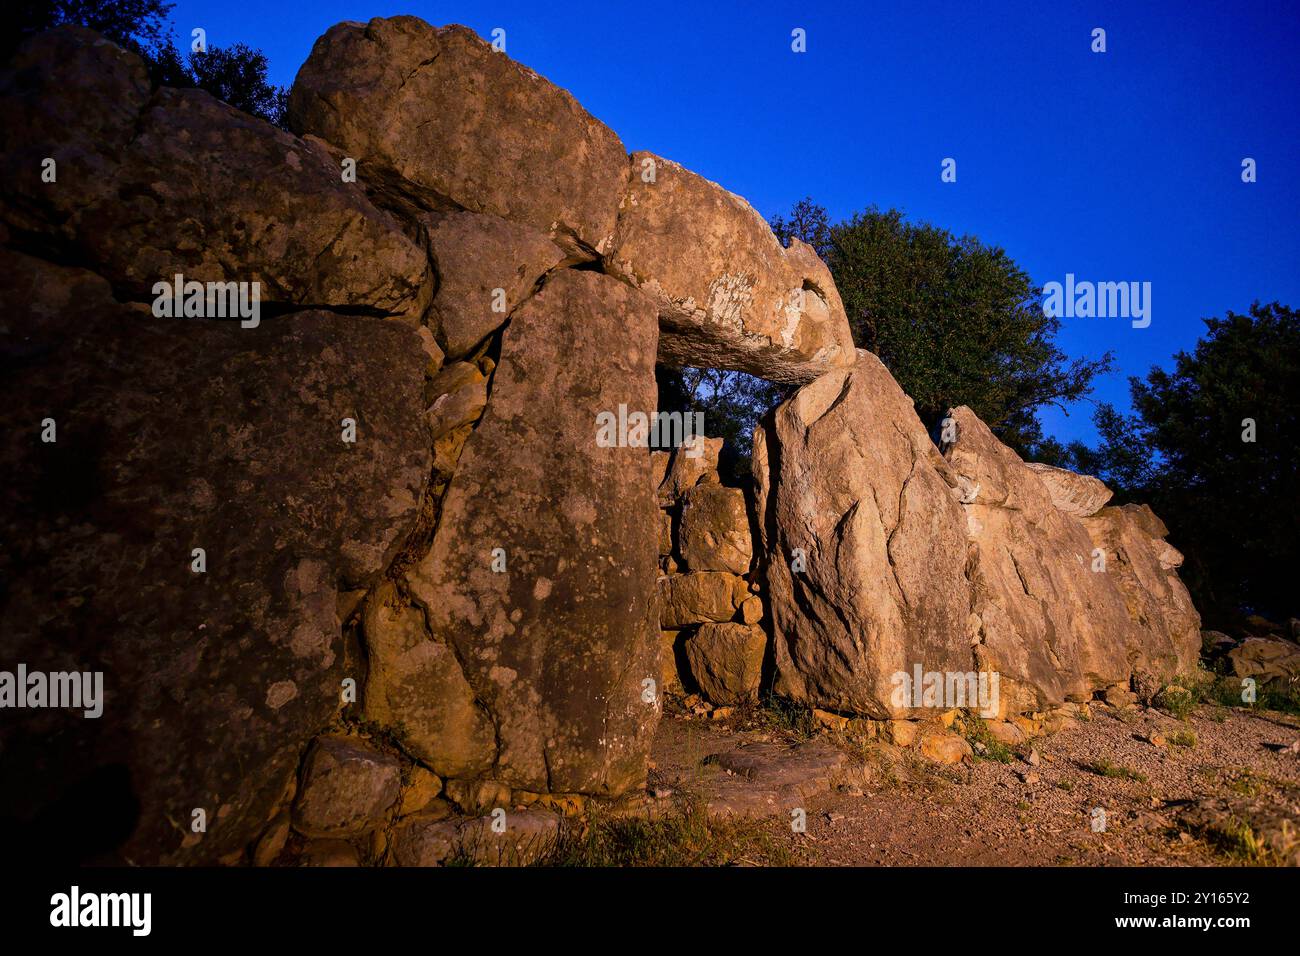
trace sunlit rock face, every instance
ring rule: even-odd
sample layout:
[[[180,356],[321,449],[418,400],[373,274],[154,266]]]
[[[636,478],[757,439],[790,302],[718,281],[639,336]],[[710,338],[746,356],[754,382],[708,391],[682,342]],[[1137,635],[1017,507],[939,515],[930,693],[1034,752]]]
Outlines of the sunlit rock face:
[[[782,247],[763,218],[744,200],[672,162],[647,152],[632,155],[628,188],[620,203],[617,232],[606,258],[608,271],[645,291],[659,305],[662,327],[659,358],[666,364],[734,369],[780,382],[805,383],[828,369],[852,365],[855,353],[844,311],[828,269],[809,247],[795,239],[788,249]]]

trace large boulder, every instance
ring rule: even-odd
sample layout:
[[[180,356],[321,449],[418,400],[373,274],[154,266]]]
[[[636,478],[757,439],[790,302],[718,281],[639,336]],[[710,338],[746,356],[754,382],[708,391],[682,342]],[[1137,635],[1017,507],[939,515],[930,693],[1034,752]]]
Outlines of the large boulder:
[[[1293,685],[1300,680],[1300,648],[1293,642],[1273,637],[1249,637],[1227,651],[1227,656],[1233,675],[1242,678],[1254,678],[1260,685],[1280,680],[1283,684]]]
[[[1132,661],[1134,668],[1159,676],[1194,672],[1201,652],[1200,618],[1187,589],[1178,576],[1177,569],[1182,563],[1182,555],[1164,540],[1168,530],[1147,505],[1128,504],[1121,507],[1106,507],[1082,521],[1096,547],[1106,558],[1106,573],[1118,588],[1133,624],[1141,633],[1137,654]]]
[[[679,537],[679,552],[691,571],[725,571],[741,575],[749,571],[753,550],[748,511],[744,490],[706,482],[691,488],[685,495],[682,507]]]
[[[948,434],[956,439],[945,444],[944,455],[957,474],[976,560],[972,565],[973,605],[979,620],[979,642],[975,652],[983,668],[1001,673],[1001,693],[1010,712],[1045,709],[1068,700],[1086,700],[1103,687],[1128,682],[1135,668],[1170,676],[1186,663],[1157,619],[1136,606],[1131,614],[1123,583],[1132,573],[1121,568],[1122,561],[1102,561],[1087,522],[1058,507],[1046,483],[1009,448],[1000,442],[968,407],[950,410]],[[1199,648],[1199,618],[1191,632]]]
[[[492,723],[477,702],[452,649],[429,634],[423,610],[406,602],[392,582],[386,581],[370,593],[362,617],[369,666],[364,703],[366,718],[381,726],[392,728],[405,749],[443,777],[471,778],[491,770],[495,756],[495,739]]]
[[[665,507],[675,504],[692,488],[701,483],[715,483],[719,481],[718,469],[720,452],[725,441],[721,438],[708,438],[696,435],[691,441],[674,448],[672,452],[656,452],[653,457],[662,463],[666,461],[663,475],[657,485],[660,504]]]
[[[106,704],[101,719],[55,709],[8,711],[0,729],[6,771],[24,785],[5,788],[0,816],[21,821],[62,806],[96,808],[76,840],[86,854],[121,847],[114,859],[141,862],[212,862],[248,844],[298,767],[302,746],[337,716],[342,678],[359,674],[340,629],[341,592],[369,587],[404,545],[430,471],[429,439],[421,417],[424,356],[416,330],[392,320],[307,310],[247,329],[234,322],[154,318],[146,306],[119,304],[102,277],[6,251],[0,254],[0,316],[5,328],[0,385],[1,510],[9,523],[0,557],[5,659],[41,671],[102,671]],[[196,808],[206,811],[207,833],[189,830]],[[355,442],[345,441],[345,418],[355,422]]]
[[[384,823],[387,814],[397,804],[401,790],[401,764],[393,756],[374,751],[357,740],[322,736],[315,741],[305,757],[301,788],[296,796],[293,817],[296,830],[313,837],[344,837],[362,834]]]
[[[982,665],[1001,674],[1001,693],[1008,703],[1007,712],[1038,710],[1072,699],[1090,699],[1094,690],[1129,679],[1128,650],[1136,648],[1138,638],[1112,580],[1093,570],[1092,542],[1080,521],[1056,507],[1045,483],[967,407],[950,410],[944,454],[959,478],[970,539],[977,559],[972,569],[973,603],[979,622],[977,655]]]
[[[905,395],[876,356],[860,350],[854,368],[830,372],[797,391],[756,431],[753,462],[773,629],[777,692],[817,707],[883,718],[906,715],[912,708],[892,701],[896,672],[911,674],[918,663],[926,671],[973,671],[969,592],[964,574],[967,557],[965,518],[951,488],[955,480]]]
[[[1086,517],[1096,514],[1112,496],[1111,490],[1097,478],[1041,463],[1026,463],[1026,467],[1033,472],[1046,487],[1053,503],[1061,510],[1076,517]]]
[[[433,292],[428,258],[390,216],[374,207],[357,184],[343,182],[339,167],[324,150],[220,102],[203,91],[161,89],[150,98],[143,62],[88,30],[67,26],[36,36],[23,47],[0,78],[0,144],[11,172],[0,178],[0,214],[19,245],[58,260],[82,263],[110,281],[118,297],[152,303],[155,282],[171,283],[178,273],[189,282],[258,282],[262,306],[325,307],[400,315],[418,323]],[[56,182],[41,182],[42,156],[56,160]]]
[[[797,240],[784,250],[766,222],[746,201],[675,163],[647,152],[632,155],[631,176],[619,210],[617,234],[606,258],[606,269],[648,293],[660,307],[660,360],[669,365],[734,369],[779,382],[804,383],[831,369],[853,365],[855,354],[845,313],[828,269],[810,248]]]
[[[672,575],[659,578],[660,618],[661,626],[668,631],[698,623],[731,621],[749,594],[748,586],[742,578],[731,573],[707,571]]]
[[[760,628],[739,623],[711,623],[702,625],[685,643],[684,648],[692,677],[708,699],[716,705],[729,705],[756,697],[759,689],[767,638]]]
[[[618,137],[584,110],[571,95],[499,52],[463,25],[436,28],[411,15],[336,24],[318,39],[292,86],[288,122],[297,133],[318,135],[358,161],[359,177],[387,181],[393,189],[433,209],[449,203],[472,212],[490,214],[540,229],[575,254],[589,259],[609,249],[626,172],[626,153]]]
[[[432,637],[451,648],[474,695],[495,726],[497,749],[493,778],[515,789],[613,795],[644,782],[649,744],[661,704],[642,700],[642,681],[659,677],[655,585],[658,529],[649,453],[642,447],[602,447],[597,442],[597,415],[620,407],[653,410],[656,319],[653,307],[635,290],[591,271],[564,270],[556,274],[514,314],[504,333],[487,411],[469,438],[446,496],[431,550],[411,574],[411,592],[427,616]]]

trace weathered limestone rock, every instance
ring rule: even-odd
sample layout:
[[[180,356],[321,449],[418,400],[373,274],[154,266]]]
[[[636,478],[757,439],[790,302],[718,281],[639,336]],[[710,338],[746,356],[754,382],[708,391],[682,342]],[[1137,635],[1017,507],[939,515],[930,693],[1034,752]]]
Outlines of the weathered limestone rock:
[[[730,621],[748,596],[748,587],[742,578],[726,572],[697,572],[659,577],[660,622],[663,629],[674,629],[699,623]]]
[[[273,865],[286,845],[291,832],[291,818],[289,812],[280,812],[266,829],[256,844],[252,858],[252,865],[262,867]]]
[[[553,846],[559,834],[561,815],[544,810],[511,810],[505,814],[505,830],[499,833],[492,828],[493,818],[488,816],[467,820],[428,820],[417,817],[397,828],[391,849],[390,864],[397,866],[441,866],[453,861],[480,866],[525,866],[538,860]]]
[[[259,282],[261,304],[350,307],[420,320],[432,290],[427,255],[403,234],[393,218],[374,207],[356,183],[342,183],[338,165],[322,150],[214,99],[204,91],[160,89],[150,100],[142,62],[87,30],[68,26],[33,37],[0,81],[0,146],[6,156],[52,156],[59,163],[57,185],[40,182],[40,160],[0,183],[0,213],[25,247],[87,265],[111,282],[120,297],[153,303],[155,282],[172,283],[176,273],[196,282]]]
[[[137,120],[150,100],[151,88],[143,60],[87,28],[67,26],[44,32],[23,43],[0,75],[0,151],[10,172],[0,182],[0,216],[15,233],[45,240],[50,245],[75,238],[76,229],[58,227],[80,204],[106,199]],[[56,160],[57,189],[42,181],[43,161],[48,157]]]
[[[355,847],[343,840],[335,839],[311,840],[304,849],[297,865],[304,867],[328,867],[339,868],[356,867],[360,865],[359,855]]]
[[[1030,462],[1025,464],[1045,485],[1054,505],[1068,514],[1078,517],[1086,517],[1096,514],[1112,496],[1112,492],[1099,479],[1041,463]]]
[[[936,728],[927,727],[921,731],[919,741],[919,750],[925,758],[939,764],[948,765],[959,763],[972,755],[972,749],[967,741],[956,733]]]
[[[416,764],[409,769],[407,782],[404,786],[398,812],[399,816],[404,817],[425,810],[442,792],[443,784],[439,776]]]
[[[24,820],[63,797],[110,809],[139,801],[139,816],[116,818],[105,808],[95,828],[121,828],[100,848],[140,862],[211,862],[245,846],[260,832],[309,740],[338,712],[341,680],[352,673],[337,615],[340,592],[368,587],[403,545],[430,469],[429,441],[420,417],[424,356],[415,330],[391,320],[315,312],[294,313],[246,330],[233,322],[154,319],[146,307],[119,305],[102,278],[3,250],[0,254],[0,338],[5,375],[0,377],[1,510],[9,522],[0,558],[6,658],[42,670],[103,671],[106,703],[102,720],[54,709],[7,711],[0,732],[7,771],[25,784],[4,794],[5,812]],[[208,809],[208,833],[192,841],[167,821],[189,819],[197,806]],[[48,418],[57,426],[57,441],[41,442],[41,422]],[[342,441],[342,419],[357,421],[356,443]]]
[[[690,489],[684,497],[679,538],[679,551],[690,571],[727,571],[741,576],[749,571],[753,553],[748,510],[743,489],[723,487],[719,484],[703,484]]]
[[[972,671],[969,594],[964,573],[967,557],[965,519],[950,487],[956,481],[901,390],[875,355],[860,350],[854,368],[831,372],[798,390],[755,434],[753,462],[773,625],[778,692],[821,708],[881,718],[907,715],[911,707],[893,704],[894,674],[921,664],[926,671]]]
[[[1106,559],[1106,574],[1117,587],[1138,635],[1136,653],[1130,653],[1131,668],[1161,677],[1193,673],[1201,652],[1200,617],[1176,571],[1182,562],[1182,555],[1164,541],[1167,529],[1147,505],[1126,505],[1121,507],[1107,507],[1083,521],[1094,546],[1102,550]]]
[[[1010,700],[1008,713],[1041,710],[1069,699],[1083,700],[1105,685],[1128,680],[1127,651],[1137,640],[1113,582],[1092,571],[1092,543],[1080,522],[1055,506],[1046,485],[969,410],[964,407],[948,412],[956,427],[957,441],[945,446],[945,456],[962,479],[963,505],[978,558],[972,572],[980,628],[977,655],[983,666],[1001,674],[1001,693]]]
[[[740,606],[740,619],[743,624],[756,624],[762,619],[763,613],[763,607],[762,600],[756,596],[752,596],[745,599]]]
[[[673,542],[672,526],[673,522],[671,514],[665,511],[659,511],[659,555],[664,556],[671,555],[674,549]]]
[[[783,382],[804,383],[833,368],[853,365],[854,350],[845,313],[828,269],[809,247],[797,241],[784,250],[764,219],[746,201],[671,161],[641,151],[632,155],[630,183],[620,205],[616,238],[606,257],[606,269],[645,291],[658,303],[661,318],[660,359],[665,364],[728,368]]]
[[[1025,741],[1025,735],[1021,728],[1009,721],[991,720],[985,721],[983,725],[995,740],[1007,746],[1015,746]]]
[[[698,436],[689,444],[685,444],[673,450],[664,476],[658,486],[660,503],[665,505],[677,502],[688,490],[701,483],[718,481],[719,456],[724,442],[723,438],[709,438]]]
[[[974,599],[981,630],[976,653],[983,667],[1001,673],[1001,694],[1010,699],[1011,712],[1043,710],[1068,700],[1087,700],[1095,690],[1114,684],[1127,684],[1135,667],[1172,675],[1181,662],[1162,626],[1126,605],[1121,562],[1109,561],[1104,572],[1097,566],[1088,525],[1099,519],[1079,519],[1056,506],[1045,484],[965,406],[948,412],[956,427],[957,441],[945,446],[944,455],[962,479],[963,502],[978,560],[973,567]],[[1199,618],[1191,632],[1199,648]]]
[[[453,362],[442,369],[426,386],[426,393],[436,396],[426,412],[431,434],[436,439],[442,438],[460,427],[471,424],[480,418],[488,400],[488,381],[474,364],[463,362]]]
[[[465,444],[431,549],[411,575],[412,594],[425,610],[433,636],[453,650],[471,688],[495,726],[499,749],[493,777],[516,789],[613,795],[643,783],[649,743],[661,706],[641,701],[641,682],[658,674],[658,632],[654,594],[658,534],[649,455],[644,448],[599,447],[596,442],[596,415],[619,408],[653,409],[656,396],[654,372],[655,311],[636,291],[591,271],[558,272],[513,317],[505,332],[487,411]],[[498,546],[506,551],[506,572],[493,571],[491,551]]]
[[[309,751],[304,766],[302,787],[294,804],[293,821],[296,829],[311,837],[342,837],[359,835],[383,823],[386,814],[399,800],[401,785],[401,766],[395,757],[375,752],[354,740],[325,737],[316,740]]]
[[[511,789],[499,781],[482,779],[469,780],[465,779],[447,780],[445,791],[447,798],[465,813],[479,813],[507,807],[511,804]]]
[[[665,630],[660,632],[660,688],[665,692],[679,694],[683,692],[678,666],[678,656],[684,657],[682,632],[675,630]]]
[[[651,454],[651,477],[653,486],[657,491],[666,477],[672,452],[661,450],[653,450]]]
[[[407,750],[432,768],[441,777],[472,777],[491,769],[496,753],[493,725],[477,702],[452,649],[430,636],[422,609],[402,603],[392,582],[383,582],[370,594],[363,617],[363,630],[370,664],[365,691],[365,717],[393,729]]]
[[[809,801],[839,785],[862,784],[865,775],[860,766],[855,766],[844,751],[823,740],[811,740],[791,746],[783,743],[749,743],[706,757],[704,762],[730,772],[702,781],[688,781],[687,785],[700,788],[709,813],[725,817],[777,817],[788,820],[792,808],[806,807]]]
[[[316,134],[358,160],[359,178],[384,178],[433,209],[449,202],[475,213],[491,214],[540,229],[573,253],[590,259],[608,249],[614,230],[619,199],[627,172],[625,151],[617,135],[589,115],[568,93],[500,53],[463,25],[435,28],[414,16],[339,23],[319,38],[293,84],[289,104],[289,123],[296,132]]]
[[[539,229],[507,221],[498,216],[452,211],[425,217],[425,232],[438,269],[439,287],[432,304],[441,345],[450,359],[462,358],[505,322],[509,313],[530,293],[541,276],[564,261],[565,253]]]
[[[1265,637],[1249,637],[1227,652],[1234,676],[1243,678],[1250,677],[1262,685],[1275,680],[1293,682],[1300,677],[1300,647],[1290,641]]]
[[[697,632],[685,642],[685,652],[689,663],[691,675],[710,702],[717,705],[733,704],[757,696],[767,638],[760,628],[737,623],[702,624]]]

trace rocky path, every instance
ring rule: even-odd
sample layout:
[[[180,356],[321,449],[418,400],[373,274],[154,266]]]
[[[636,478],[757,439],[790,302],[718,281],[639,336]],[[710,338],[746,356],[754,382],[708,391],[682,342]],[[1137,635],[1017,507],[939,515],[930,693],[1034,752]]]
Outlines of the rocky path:
[[[916,753],[877,743],[860,743],[824,732],[810,740],[750,717],[720,721],[678,715],[664,720],[655,749],[652,786],[704,796],[713,812],[753,817],[802,864],[834,866],[945,865],[1140,865],[1145,866],[1295,863],[1300,851],[1300,756],[1292,747],[1300,737],[1300,720],[1282,715],[1206,709],[1182,722],[1154,709],[1095,707],[1093,719],[1023,747],[1006,762],[981,758],[946,767],[924,762]],[[810,749],[819,755],[834,750],[843,760],[830,772],[808,775],[801,793],[782,773],[808,761]],[[767,754],[768,762],[750,777],[726,754]],[[792,809],[805,810],[806,833],[791,832]]]

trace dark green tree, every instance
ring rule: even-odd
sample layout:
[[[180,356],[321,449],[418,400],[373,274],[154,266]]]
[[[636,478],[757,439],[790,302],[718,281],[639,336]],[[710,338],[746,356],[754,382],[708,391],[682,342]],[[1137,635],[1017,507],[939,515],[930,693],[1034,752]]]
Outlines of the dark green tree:
[[[59,25],[71,24],[89,27],[122,46],[144,53],[164,43],[166,36],[166,21],[174,5],[162,0],[15,0],[6,9],[7,30],[3,50],[5,56],[28,36]]]
[[[27,36],[63,24],[87,26],[144,58],[154,85],[201,89],[237,108],[282,127],[288,91],[267,81],[268,61],[261,51],[240,43],[227,47],[210,47],[206,52],[189,54],[188,59],[178,50],[167,23],[173,4],[157,0],[19,0],[12,17],[16,29],[8,30],[0,56],[6,56]]]
[[[1171,541],[1186,554],[1183,576],[1208,623],[1229,627],[1243,614],[1258,613],[1281,621],[1300,612],[1293,572],[1300,560],[1300,329],[1300,312],[1279,304],[1253,304],[1247,313],[1203,320],[1208,330],[1192,352],[1178,352],[1170,371],[1154,367],[1144,379],[1129,380],[1135,415],[1125,417],[1102,405],[1096,419],[1102,442],[1076,464],[1118,487],[1123,497],[1149,501],[1171,530]]]
[[[712,438],[723,437],[724,444],[719,466],[724,482],[730,485],[741,485],[749,481],[752,436],[759,419],[792,391],[791,387],[769,382],[743,373],[701,368],[669,369],[661,366],[656,369],[659,391],[659,411],[703,412],[705,434]]]
[[[288,92],[283,88],[272,84],[267,80],[268,60],[259,49],[253,49],[242,43],[237,43],[229,47],[213,47],[202,53],[192,53],[189,58],[189,66],[194,85],[236,108],[279,126],[283,125]]]
[[[794,204],[788,219],[778,214],[770,220],[771,227],[782,245],[788,247],[792,238],[797,238],[811,246],[824,261],[829,259],[832,239],[831,226],[826,209],[813,201],[811,197],[805,197]]]
[[[1110,370],[1113,357],[1069,360],[1053,343],[1061,322],[1043,312],[1038,287],[1004,251],[970,236],[959,237],[928,223],[908,223],[899,210],[881,211],[874,207],[830,227],[825,257],[835,279],[857,344],[877,354],[914,402],[923,421],[932,428],[952,405],[969,405],[1005,443],[1028,456],[1043,439],[1036,411],[1049,404],[1061,406],[1087,396],[1095,377]],[[821,235],[816,210],[805,209],[780,225],[810,224],[812,236]]]

